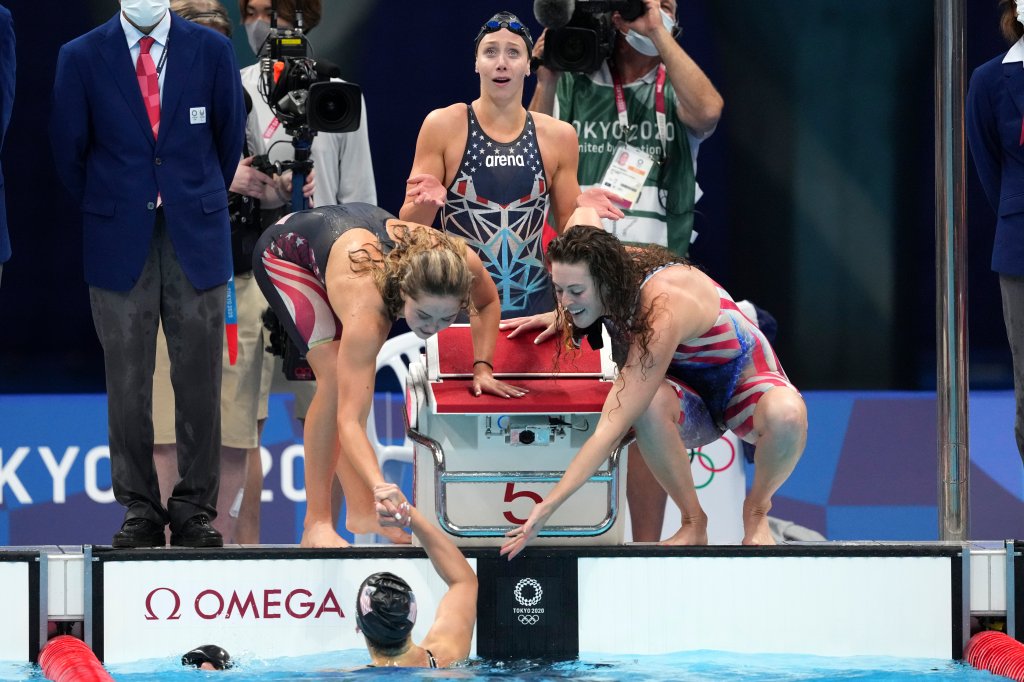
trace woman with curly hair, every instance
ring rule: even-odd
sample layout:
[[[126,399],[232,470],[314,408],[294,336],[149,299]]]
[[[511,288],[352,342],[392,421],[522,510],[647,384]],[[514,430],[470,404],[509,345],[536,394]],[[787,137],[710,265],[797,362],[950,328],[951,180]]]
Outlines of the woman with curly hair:
[[[599,228],[576,224],[550,243],[548,256],[563,332],[568,345],[577,345],[583,336],[596,341],[602,325],[608,329],[619,374],[603,408],[599,424],[545,500],[537,504],[524,525],[509,532],[501,551],[512,559],[535,537],[561,503],[588,480],[631,427],[654,475],[682,512],[682,528],[662,544],[681,545],[707,544],[707,517],[699,504],[686,450],[710,443],[729,428],[745,441],[756,443],[755,477],[743,506],[744,545],[774,545],[767,518],[773,495],[792,471],[805,445],[807,424],[805,402],[787,378],[770,345],[753,322],[744,316],[728,293],[698,269],[660,247],[626,248],[616,237]]]
[[[526,391],[496,380],[491,371],[501,309],[496,289],[475,253],[467,249],[464,242],[422,225],[401,222],[385,211],[369,204],[352,203],[304,210],[286,216],[263,233],[254,251],[254,272],[259,285],[292,340],[305,355],[317,379],[317,389],[304,424],[306,507],[302,547],[347,547],[333,526],[331,511],[331,480],[337,470],[347,502],[347,527],[354,533],[379,532],[372,489],[385,483],[365,429],[373,397],[377,355],[396,319],[404,317],[411,330],[423,340],[452,324],[462,309],[469,309],[475,357],[473,391],[520,398]],[[395,513],[406,499],[396,491],[390,503]]]

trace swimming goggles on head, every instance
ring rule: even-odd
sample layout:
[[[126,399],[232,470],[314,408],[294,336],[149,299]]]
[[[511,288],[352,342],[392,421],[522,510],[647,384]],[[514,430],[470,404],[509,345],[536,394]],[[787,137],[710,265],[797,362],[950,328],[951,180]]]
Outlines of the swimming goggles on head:
[[[533,41],[528,28],[516,19],[492,19],[488,21],[482,26],[474,44],[477,46],[484,35],[496,32],[502,29],[507,29],[523,38],[526,43],[528,51],[532,52],[533,46]]]

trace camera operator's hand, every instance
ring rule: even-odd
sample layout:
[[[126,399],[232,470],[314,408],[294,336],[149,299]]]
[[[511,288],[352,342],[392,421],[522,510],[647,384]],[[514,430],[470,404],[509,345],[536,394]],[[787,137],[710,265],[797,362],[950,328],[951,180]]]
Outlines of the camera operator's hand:
[[[631,30],[641,35],[654,39],[654,34],[660,29],[668,33],[663,22],[659,0],[644,0],[645,12],[633,21],[625,21],[618,12],[613,13],[612,20],[614,27],[625,34]]]
[[[281,174],[274,177],[277,182],[275,189],[277,197],[277,201],[286,204],[291,202],[293,173],[290,169]],[[306,180],[303,186],[303,195],[312,206],[312,200],[315,190],[315,169],[311,169],[307,175]]]
[[[273,178],[252,167],[253,157],[251,156],[240,161],[230,187],[228,191],[263,200],[268,189],[273,186]]]
[[[427,204],[438,207],[444,206],[447,196],[446,190],[435,176],[425,173],[412,176],[407,181],[407,189],[406,196],[413,201],[413,205],[420,205]]]
[[[581,208],[594,208],[600,217],[615,220],[623,219],[624,214],[619,207],[626,205],[626,201],[618,195],[600,187],[591,187],[581,193],[576,200],[576,207]]]
[[[536,75],[539,84],[555,88],[560,77],[561,72],[544,65],[543,61],[544,57],[545,37],[548,29],[544,29],[533,48],[532,53],[531,67]]]

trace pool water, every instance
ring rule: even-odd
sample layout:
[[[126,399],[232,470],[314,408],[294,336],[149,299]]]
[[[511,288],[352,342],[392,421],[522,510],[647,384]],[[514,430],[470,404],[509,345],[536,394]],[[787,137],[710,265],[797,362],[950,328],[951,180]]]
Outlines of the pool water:
[[[585,680],[602,681],[625,680],[716,682],[726,680],[797,682],[851,680],[871,682],[903,680],[953,681],[972,680],[992,682],[1001,678],[949,660],[859,657],[843,658],[808,656],[739,654],[704,651],[655,656],[601,655],[582,655],[580,661],[551,664],[526,661],[507,663],[472,662],[460,668],[446,670],[376,669],[352,670],[367,663],[368,657],[364,651],[348,650],[334,653],[300,657],[263,658],[242,654],[237,657],[235,668],[224,673],[202,672],[181,667],[179,660],[152,660],[109,666],[110,673],[117,682],[163,682],[210,679],[264,681],[386,678],[390,680],[408,679],[505,680]],[[0,663],[0,682],[44,679],[38,668],[22,664]]]

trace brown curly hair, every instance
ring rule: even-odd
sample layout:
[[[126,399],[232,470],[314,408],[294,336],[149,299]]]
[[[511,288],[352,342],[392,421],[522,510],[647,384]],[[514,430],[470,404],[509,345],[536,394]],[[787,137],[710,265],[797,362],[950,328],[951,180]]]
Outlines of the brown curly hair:
[[[394,247],[385,255],[378,244],[368,244],[351,252],[349,256],[354,272],[369,272],[382,297],[389,315],[395,319],[401,314],[405,299],[425,295],[458,298],[461,308],[472,311],[470,297],[474,277],[467,262],[467,245],[462,239],[426,227],[414,229],[403,223],[395,226]]]
[[[650,356],[649,345],[651,334],[652,308],[638,309],[640,286],[643,280],[652,270],[670,263],[688,264],[686,260],[659,246],[627,247],[613,235],[598,226],[577,225],[567,229],[550,243],[547,254],[549,263],[586,264],[595,283],[610,327],[614,361],[620,368],[624,366],[629,349],[634,342],[639,346],[641,369],[646,368]],[[560,316],[564,349],[576,348],[573,342],[574,324],[566,309],[556,306],[556,314]]]

